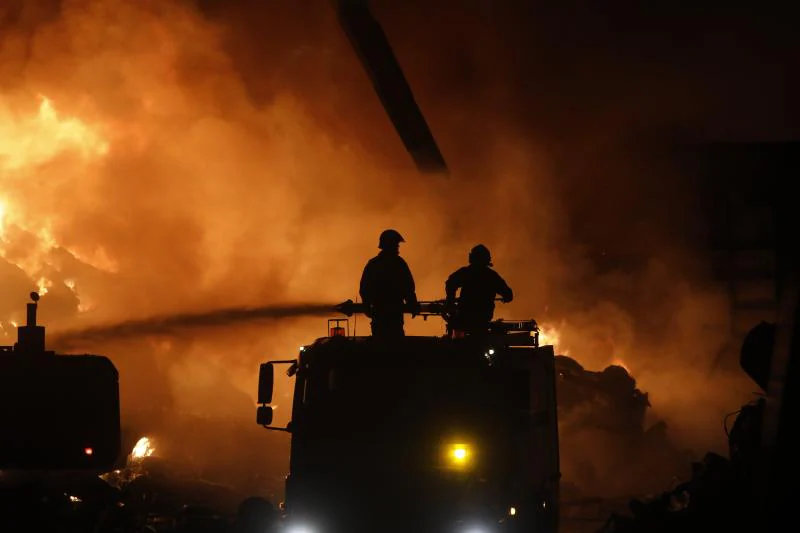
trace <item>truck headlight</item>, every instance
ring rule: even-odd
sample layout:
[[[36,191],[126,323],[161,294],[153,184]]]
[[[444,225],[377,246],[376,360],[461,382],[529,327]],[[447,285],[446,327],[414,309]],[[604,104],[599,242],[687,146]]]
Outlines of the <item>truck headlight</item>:
[[[286,533],[319,533],[317,529],[305,524],[288,524],[284,531]]]
[[[475,523],[471,523],[463,524],[457,531],[457,533],[494,533],[498,530],[490,525],[479,522]]]

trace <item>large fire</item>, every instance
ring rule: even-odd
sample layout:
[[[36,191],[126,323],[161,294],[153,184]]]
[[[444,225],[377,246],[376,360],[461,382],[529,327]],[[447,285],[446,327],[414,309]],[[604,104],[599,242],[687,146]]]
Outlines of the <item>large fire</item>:
[[[86,161],[105,155],[109,152],[109,143],[83,121],[77,117],[61,116],[50,99],[41,95],[37,114],[27,117],[11,112],[7,106],[0,107],[0,161],[0,167],[4,172],[25,171],[48,163],[64,152],[75,152]]]
[[[44,213],[37,209],[37,187],[29,187],[28,182],[41,180],[39,174],[50,164],[59,165],[58,159],[64,156],[77,156],[82,164],[91,165],[109,153],[110,145],[100,134],[78,117],[61,116],[50,99],[41,96],[38,111],[30,116],[13,112],[5,101],[0,100],[0,217],[0,257],[23,271],[31,279],[36,290],[43,296],[53,287],[54,281],[50,278],[51,272],[60,270],[54,253],[62,250],[79,260],[98,268],[109,266],[89,260],[70,248],[59,243],[53,233],[53,220],[59,213]],[[75,290],[75,283],[65,283],[70,290]]]

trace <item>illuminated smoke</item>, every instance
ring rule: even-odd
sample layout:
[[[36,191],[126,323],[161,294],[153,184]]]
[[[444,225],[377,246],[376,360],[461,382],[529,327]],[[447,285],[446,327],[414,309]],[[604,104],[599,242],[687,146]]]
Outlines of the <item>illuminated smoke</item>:
[[[722,114],[735,107],[739,123],[749,106],[721,105],[719,95],[741,85],[735,80],[691,84],[684,65],[665,80],[665,62],[649,60],[617,64],[618,49],[602,57],[596,44],[614,36],[601,35],[588,46],[565,47],[560,28],[573,23],[590,37],[607,26],[570,11],[562,21],[542,20],[539,31],[505,29],[513,10],[499,7],[488,18],[474,9],[445,13],[454,35],[433,24],[446,17],[428,2],[387,3],[378,11],[454,175],[449,181],[418,176],[325,2],[296,8],[294,3],[264,3],[265,13],[232,12],[219,24],[179,1],[62,0],[57,11],[26,9],[0,35],[0,324],[22,323],[28,291],[45,288],[39,315],[51,332],[78,331],[154,316],[189,316],[212,309],[251,308],[282,302],[342,301],[355,296],[362,266],[376,250],[377,235],[386,227],[397,227],[408,241],[401,250],[414,271],[421,299],[441,298],[447,274],[465,263],[468,249],[482,241],[518,296],[512,304],[497,307],[499,316],[537,319],[558,348],[594,370],[620,359],[676,425],[703,433],[703,443],[723,439],[716,415],[740,404],[736,384],[707,381],[710,362],[726,339],[727,303],[716,288],[697,282],[682,239],[699,231],[685,215],[694,208],[667,169],[634,166],[629,144],[643,122],[652,127],[714,107]],[[143,325],[136,337],[95,336],[93,350],[109,355],[120,370],[124,410],[161,409],[251,417],[256,363],[277,354],[287,354],[326,331],[322,318],[297,318],[283,322],[267,321],[245,328],[178,328],[165,340]],[[599,268],[586,252],[589,245],[644,258],[635,268]],[[408,333],[440,333],[441,323],[408,320]],[[518,63],[521,49],[531,49],[532,65]],[[513,54],[499,46],[500,34],[511,39]],[[704,30],[702,45],[689,49],[712,50]],[[646,187],[663,170],[659,188]],[[747,77],[766,83],[767,72]]]

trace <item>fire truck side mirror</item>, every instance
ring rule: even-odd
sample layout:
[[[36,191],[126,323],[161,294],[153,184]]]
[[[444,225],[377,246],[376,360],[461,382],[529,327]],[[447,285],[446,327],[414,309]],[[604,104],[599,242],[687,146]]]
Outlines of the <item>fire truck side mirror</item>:
[[[262,405],[272,403],[274,384],[274,366],[271,362],[260,364],[258,388],[258,398],[257,403]]]
[[[257,423],[258,425],[266,427],[272,424],[273,418],[273,408],[270,406],[262,405],[257,408]]]

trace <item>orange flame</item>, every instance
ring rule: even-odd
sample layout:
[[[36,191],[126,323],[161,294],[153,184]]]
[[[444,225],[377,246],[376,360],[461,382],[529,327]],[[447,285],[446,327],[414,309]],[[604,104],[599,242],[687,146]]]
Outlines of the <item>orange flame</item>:
[[[132,450],[131,455],[132,459],[142,459],[150,456],[154,453],[155,449],[151,440],[149,437],[141,437],[137,442]]]
[[[10,111],[8,103],[0,100],[0,215],[0,257],[21,269],[33,282],[40,295],[46,295],[55,283],[46,272],[59,271],[58,266],[54,264],[53,253],[60,248],[64,249],[79,261],[106,271],[113,271],[114,261],[100,252],[96,258],[86,258],[60,244],[53,232],[53,220],[50,216],[35,212],[36,202],[19,201],[30,197],[32,191],[23,189],[30,179],[30,172],[66,154],[79,157],[84,163],[106,156],[111,146],[97,131],[78,118],[61,116],[50,99],[42,96],[37,115],[26,118]],[[74,280],[70,288],[74,291]]]
[[[20,120],[4,106],[0,108],[0,171],[16,171],[41,165],[66,152],[76,153],[86,160],[105,155],[109,152],[109,143],[100,137],[100,135],[78,118],[70,117],[64,118],[60,117],[51,100],[42,96],[37,116]]]
[[[541,346],[552,345],[556,354],[563,355],[567,355],[569,351],[564,348],[561,339],[561,335],[559,331],[555,326],[549,325],[539,325],[539,343]]]

